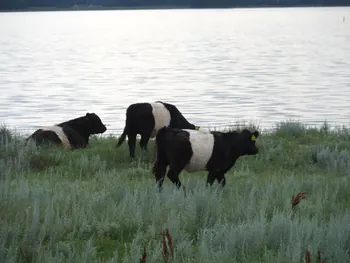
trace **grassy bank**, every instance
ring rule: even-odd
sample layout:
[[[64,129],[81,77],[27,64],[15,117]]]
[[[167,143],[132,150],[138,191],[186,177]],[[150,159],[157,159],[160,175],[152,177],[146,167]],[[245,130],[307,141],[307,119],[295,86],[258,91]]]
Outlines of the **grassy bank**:
[[[321,256],[327,258],[327,263],[350,263],[350,129],[345,128],[330,132],[327,125],[319,129],[306,128],[300,123],[280,123],[274,132],[261,134],[257,142],[261,150],[258,156],[242,157],[228,174],[226,187],[222,190],[216,185],[211,189],[205,188],[206,173],[202,172],[191,174],[183,173],[180,178],[187,186],[187,197],[166,179],[163,193],[156,192],[155,180],[149,171],[153,161],[152,152],[143,155],[138,162],[129,164],[127,143],[115,150],[116,137],[94,137],[88,149],[67,151],[56,148],[37,150],[32,144],[25,148],[22,137],[2,128],[0,136],[0,262],[70,262],[138,262],[146,248],[146,262],[166,262],[162,255],[164,251],[161,233],[167,228],[172,238],[174,260],[169,256],[169,262],[228,263],[238,262],[295,263],[303,262],[306,249],[311,252],[312,262],[316,262],[317,250],[321,250]],[[291,197],[303,191],[306,197],[292,210]],[[138,148],[137,155],[142,156]]]

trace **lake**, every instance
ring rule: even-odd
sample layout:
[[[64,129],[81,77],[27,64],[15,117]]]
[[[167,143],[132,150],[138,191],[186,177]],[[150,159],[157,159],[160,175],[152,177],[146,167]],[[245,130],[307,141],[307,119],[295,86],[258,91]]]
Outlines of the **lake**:
[[[188,120],[198,125],[207,127],[228,125],[237,121],[253,121],[263,127],[272,127],[276,122],[294,119],[313,125],[326,120],[336,124],[350,124],[350,7],[333,8],[276,8],[244,9],[170,10],[81,11],[0,13],[0,123],[27,133],[42,125],[49,125],[79,117],[88,112],[96,112],[108,126],[107,133],[120,134],[124,126],[126,108],[130,103],[160,100],[175,104]]]

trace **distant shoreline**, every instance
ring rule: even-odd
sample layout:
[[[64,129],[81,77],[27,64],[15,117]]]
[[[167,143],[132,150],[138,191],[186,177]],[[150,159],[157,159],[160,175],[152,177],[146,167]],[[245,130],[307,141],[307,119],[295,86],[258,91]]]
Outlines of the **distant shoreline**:
[[[167,10],[167,9],[171,10],[176,9],[236,9],[259,8],[300,8],[323,7],[350,7],[350,2],[349,5],[268,5],[248,6],[250,5],[245,6],[215,7],[194,7],[189,5],[169,6],[117,6],[110,7],[102,6],[83,6],[61,7],[33,7],[14,9],[0,9],[0,13],[26,12],[41,12],[64,11],[101,11],[124,10]]]
[[[31,12],[52,11],[93,11],[126,10],[152,10],[173,9],[194,9],[189,6],[137,6],[133,7],[121,6],[115,6],[111,7],[103,6],[80,6],[76,7],[72,6],[74,7],[33,7],[18,9],[13,9],[1,10],[0,8],[0,12]]]

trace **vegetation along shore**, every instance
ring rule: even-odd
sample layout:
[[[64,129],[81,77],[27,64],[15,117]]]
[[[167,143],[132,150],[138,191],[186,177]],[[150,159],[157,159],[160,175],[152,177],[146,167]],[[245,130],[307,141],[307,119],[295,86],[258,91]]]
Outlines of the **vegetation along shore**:
[[[37,149],[32,143],[25,146],[24,137],[4,127],[0,130],[0,262],[6,263],[23,262],[133,262],[196,262],[204,263],[247,262],[286,263],[315,262],[340,263],[350,262],[350,127],[344,127],[333,130],[325,123],[321,128],[308,128],[299,122],[281,122],[273,132],[261,133],[257,142],[259,153],[255,156],[241,157],[226,176],[228,183],[223,190],[217,183],[211,188],[205,188],[206,172],[189,173],[184,172],[179,176],[186,187],[186,197],[166,177],[161,194],[157,191],[154,176],[150,173],[153,162],[153,141],[150,141],[148,154],[137,148],[137,159],[131,164],[126,143],[115,149],[117,137],[94,136],[87,148],[70,151],[56,147]],[[247,127],[251,130],[259,127]]]
[[[168,1],[146,0],[144,1],[134,0],[59,0],[47,1],[41,0],[0,0],[0,11],[6,12],[13,11],[64,11],[93,10],[120,10],[159,9],[175,9],[208,8],[254,8],[277,7],[326,7],[349,6],[350,2],[347,0],[283,0],[274,1],[264,0],[259,1],[255,0],[178,0]]]

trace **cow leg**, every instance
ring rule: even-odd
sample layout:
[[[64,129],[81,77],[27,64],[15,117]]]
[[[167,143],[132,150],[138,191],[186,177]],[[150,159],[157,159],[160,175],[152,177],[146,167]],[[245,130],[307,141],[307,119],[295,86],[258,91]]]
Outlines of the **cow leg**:
[[[164,181],[164,177],[161,177],[160,179],[156,181],[158,191],[161,192],[162,192],[162,186]]]
[[[221,184],[221,185],[223,189],[226,183],[226,181],[225,174],[219,174],[221,175],[217,175],[216,180],[217,178],[218,183]]]
[[[176,185],[177,189],[178,189],[182,186],[185,195],[186,197],[186,190],[184,186],[181,183],[179,179],[179,175],[189,162],[192,155],[192,151],[190,147],[190,145],[188,145],[189,149],[184,148],[180,151],[175,151],[170,158],[171,162],[170,160],[169,170],[167,175],[170,180]],[[183,150],[186,149],[186,151]]]
[[[212,186],[216,178],[214,173],[213,172],[209,172],[207,178],[206,186],[208,187],[209,185]]]
[[[170,167],[170,168],[167,175],[169,179],[174,183],[172,184],[175,184],[178,189],[182,186],[181,181],[180,183],[179,177],[178,177],[182,169],[174,169]]]
[[[176,166],[174,170],[174,167],[170,167],[167,175],[168,177],[172,182],[172,183],[176,185],[177,189],[180,189],[182,186],[182,188],[184,192],[184,196],[186,197],[186,189],[184,185],[182,185],[180,180],[179,179],[179,175],[183,168],[181,168],[182,166]],[[183,165],[184,168],[186,166],[184,165]]]
[[[128,134],[128,142],[130,158],[133,159],[134,159],[135,155],[136,137],[138,135],[135,133],[131,133],[133,134]]]
[[[179,175],[183,169],[184,169],[187,164],[190,157],[188,158],[182,158],[181,160],[181,157],[177,156],[176,160],[175,157],[173,163],[170,164],[169,170],[167,175],[170,180],[175,184],[178,189],[182,186],[185,190],[185,187],[183,186],[182,185],[179,179]]]
[[[161,192],[162,187],[164,180],[165,175],[167,166],[167,164],[161,163],[158,160],[157,162],[155,174],[156,181],[159,192]]]
[[[142,134],[141,136],[140,145],[141,149],[147,152],[147,148],[148,142],[150,138],[151,134]]]

